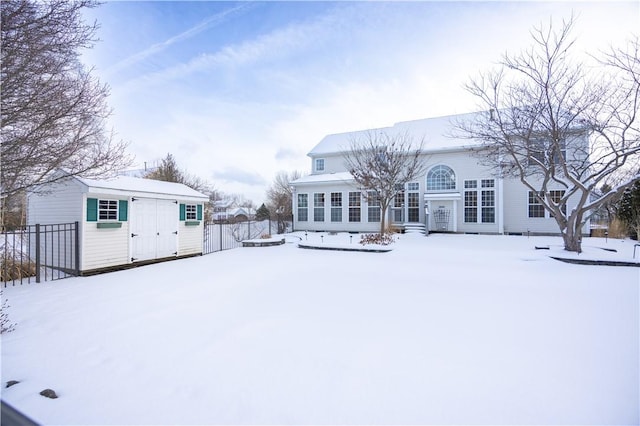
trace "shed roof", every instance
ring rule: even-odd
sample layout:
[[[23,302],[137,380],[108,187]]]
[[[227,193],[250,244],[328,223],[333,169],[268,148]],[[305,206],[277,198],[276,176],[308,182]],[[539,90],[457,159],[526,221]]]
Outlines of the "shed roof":
[[[149,179],[126,176],[119,176],[113,179],[103,180],[98,180],[75,177],[79,182],[87,188],[87,192],[126,193],[134,193],[139,196],[144,195],[150,196],[155,195],[182,197],[208,200],[208,196],[197,191],[183,184]]]
[[[414,137],[414,142],[419,143],[424,137],[424,151],[435,151],[464,148],[479,143],[470,140],[453,138],[449,135],[453,130],[453,125],[458,121],[472,120],[478,115],[487,112],[475,112],[471,113],[399,122],[390,127],[385,127],[328,135],[323,138],[307,155],[314,157],[319,155],[342,152],[349,149],[352,141],[365,137],[372,132],[383,132],[391,136],[406,133]]]

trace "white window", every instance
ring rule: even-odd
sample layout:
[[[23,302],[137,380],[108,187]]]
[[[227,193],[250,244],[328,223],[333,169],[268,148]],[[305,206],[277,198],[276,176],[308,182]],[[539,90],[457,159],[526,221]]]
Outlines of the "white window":
[[[439,165],[434,167],[428,172],[426,180],[427,191],[435,191],[454,190],[456,187],[456,179],[455,174],[451,168],[445,165]]]
[[[480,188],[478,188],[478,180],[464,180],[464,223],[495,223],[495,181],[492,179],[482,179],[480,182]]]
[[[324,171],[325,169],[325,160],[322,158],[320,158],[315,160],[315,171]]]
[[[331,192],[331,222],[342,222],[342,192]]]
[[[98,218],[100,221],[105,220],[117,220],[118,216],[118,200],[104,200],[100,199],[98,203]]]
[[[197,208],[195,204],[189,204],[185,205],[185,209],[186,217],[185,215],[186,220],[196,220],[197,218]]]
[[[308,221],[308,194],[298,194],[297,206],[298,214],[298,221],[302,222],[307,221]]]
[[[419,189],[419,183],[417,182],[411,182],[407,184],[407,190],[410,191],[418,191]]]
[[[349,222],[361,222],[361,194],[358,190],[358,192],[349,192]]]
[[[554,217],[551,213],[546,211],[545,207],[535,195],[535,192],[529,190],[528,201],[528,218],[537,218]],[[565,194],[565,190],[552,190],[548,192],[552,202],[557,204],[561,203],[562,199]],[[562,213],[566,215],[566,203],[560,205]],[[544,199],[544,192],[539,192],[539,197]]]
[[[528,142],[528,164],[531,166],[541,164],[544,166],[550,166],[550,160],[551,158],[554,164],[559,164],[561,160],[560,159],[566,160],[566,143],[562,140],[557,143],[553,143],[547,139],[533,139]]]
[[[325,197],[325,193],[314,193],[314,222],[324,222],[324,213]]]
[[[381,222],[381,205],[380,198],[375,191],[368,191],[368,222]]]

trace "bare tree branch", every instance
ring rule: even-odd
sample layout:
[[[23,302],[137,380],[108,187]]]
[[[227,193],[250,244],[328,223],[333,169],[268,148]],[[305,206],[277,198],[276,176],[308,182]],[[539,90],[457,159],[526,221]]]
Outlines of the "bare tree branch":
[[[424,139],[416,143],[409,133],[390,134],[378,131],[367,131],[362,138],[350,140],[350,149],[343,152],[343,156],[348,170],[360,188],[372,192],[379,201],[381,208],[381,219],[380,234],[386,233],[386,215],[389,207],[395,196],[403,190],[405,184],[418,178],[426,172],[423,154]]]

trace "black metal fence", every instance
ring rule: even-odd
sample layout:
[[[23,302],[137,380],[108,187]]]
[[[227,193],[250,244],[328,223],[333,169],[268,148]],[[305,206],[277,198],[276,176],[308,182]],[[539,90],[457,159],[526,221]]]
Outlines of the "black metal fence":
[[[60,279],[78,275],[79,267],[79,227],[78,222],[71,223],[43,225],[39,224],[25,226],[18,229],[0,233],[0,280],[4,286],[43,281]]]
[[[278,233],[278,221],[265,220],[263,221],[247,221],[232,223],[225,223],[207,222],[204,226],[204,241],[203,254],[207,254],[219,251],[241,247],[244,240],[256,239],[264,236]],[[292,225],[289,223],[284,223],[284,228],[290,230]]]

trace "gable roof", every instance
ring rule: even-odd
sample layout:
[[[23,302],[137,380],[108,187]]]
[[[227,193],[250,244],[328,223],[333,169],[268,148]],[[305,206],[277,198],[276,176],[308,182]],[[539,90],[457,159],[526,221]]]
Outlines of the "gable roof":
[[[149,179],[126,176],[119,176],[113,179],[103,180],[97,180],[78,177],[73,178],[83,185],[89,193],[96,192],[114,194],[134,193],[140,196],[158,195],[191,198],[208,200],[208,196],[197,191],[183,184]]]
[[[486,114],[486,112],[475,112],[464,114],[454,115],[400,122],[392,126],[328,135],[323,138],[307,155],[313,157],[326,154],[339,153],[350,149],[351,141],[366,137],[370,132],[383,132],[389,135],[395,135],[407,133],[413,137],[417,144],[424,137],[424,151],[433,151],[461,149],[475,145],[480,142],[457,139],[448,136],[453,130],[453,125],[458,121],[472,120],[479,114]]]

